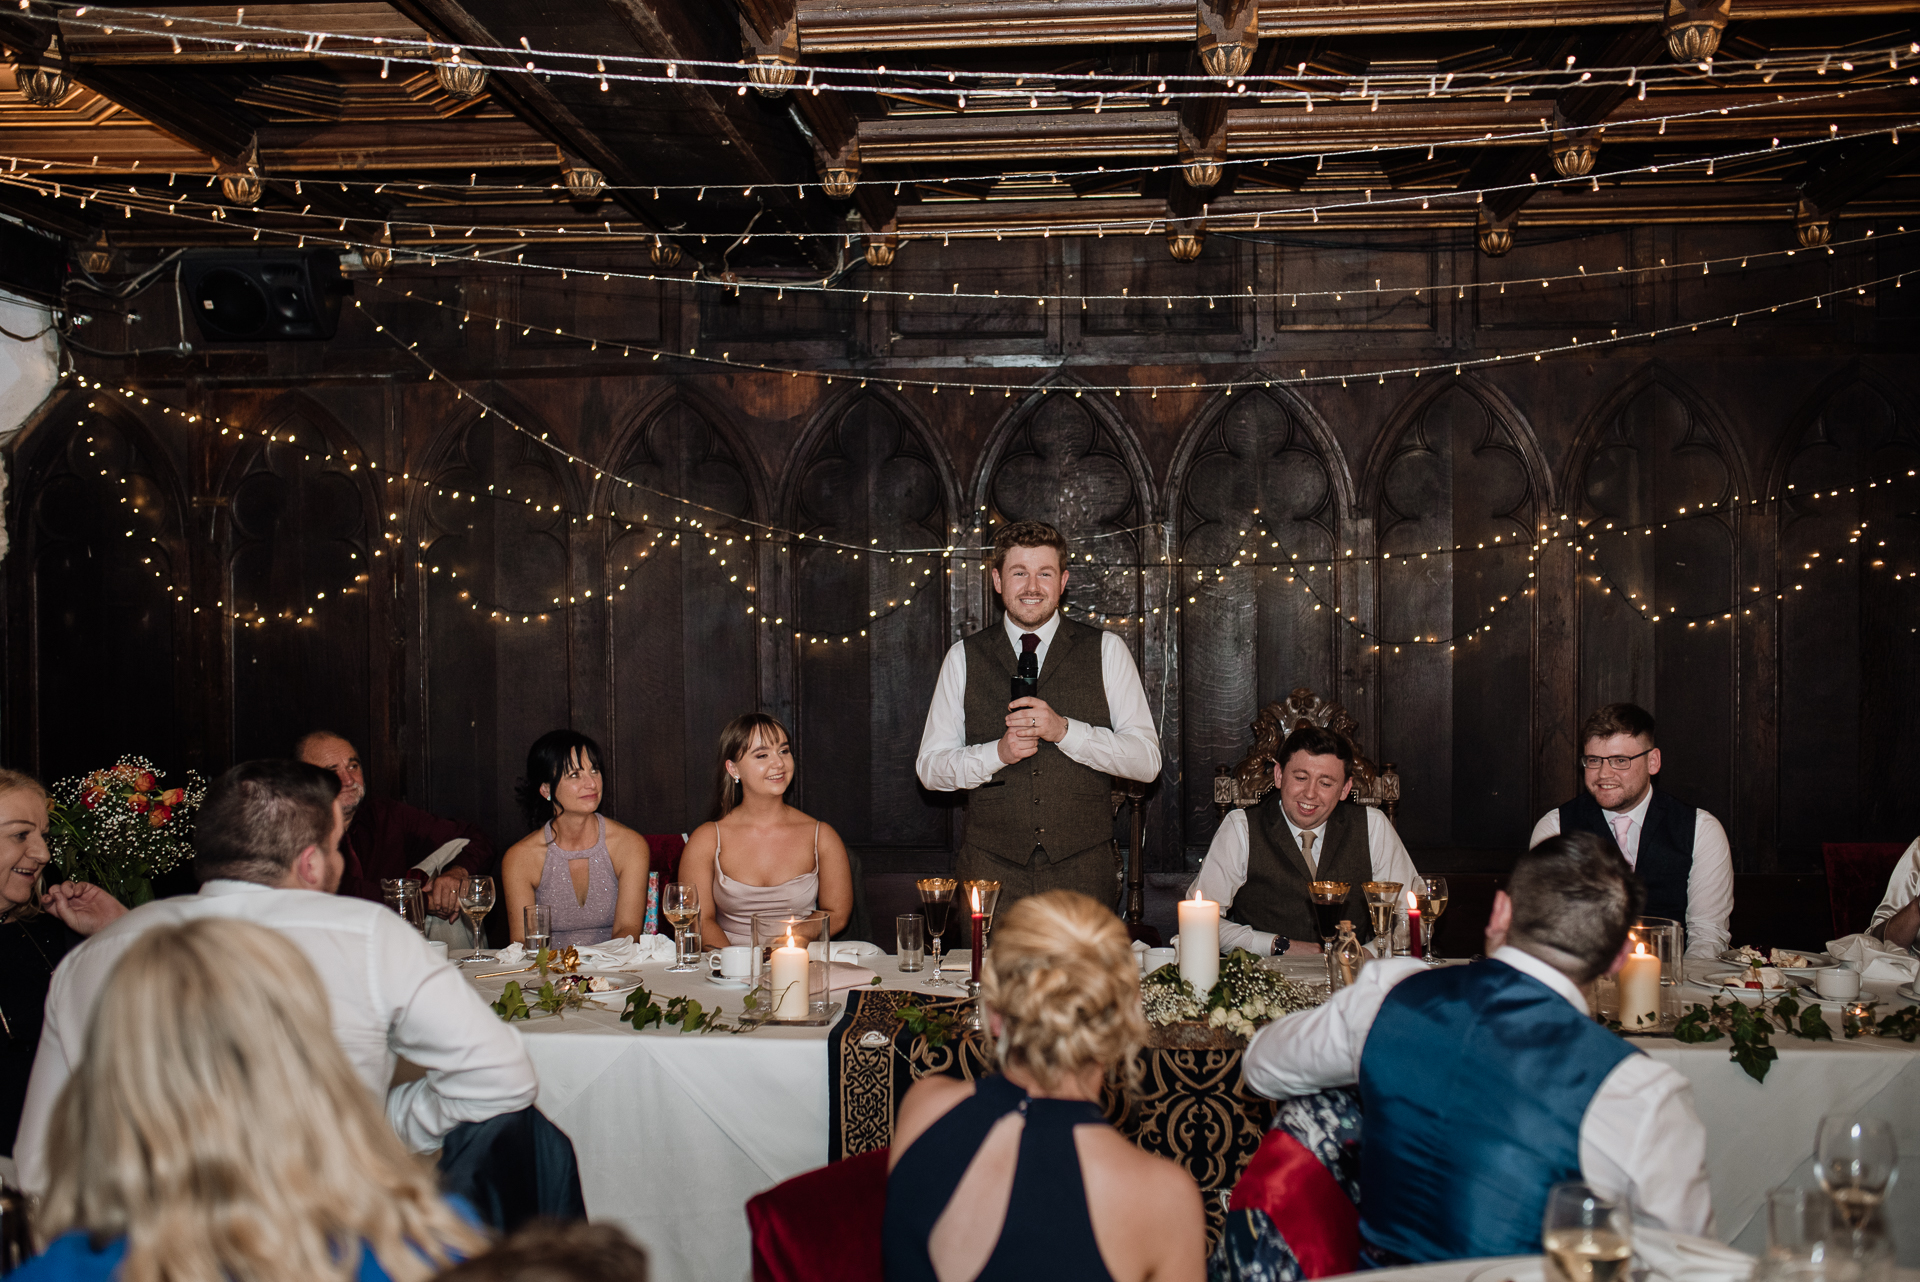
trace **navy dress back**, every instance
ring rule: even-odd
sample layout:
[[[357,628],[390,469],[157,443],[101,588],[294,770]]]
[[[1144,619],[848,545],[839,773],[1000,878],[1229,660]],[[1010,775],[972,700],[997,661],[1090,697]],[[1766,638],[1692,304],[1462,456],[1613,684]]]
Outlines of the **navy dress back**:
[[[1074,1135],[1075,1126],[1106,1123],[1098,1106],[1088,1102],[1033,1098],[1000,1075],[979,1079],[974,1095],[944,1114],[905,1151],[889,1177],[883,1239],[886,1276],[890,1282],[936,1282],[928,1250],[929,1236],[992,1127],[1009,1113],[1019,1112],[1025,1119],[1006,1216],[997,1244],[975,1282],[1045,1277],[1051,1282],[1112,1282],[1093,1233]]]

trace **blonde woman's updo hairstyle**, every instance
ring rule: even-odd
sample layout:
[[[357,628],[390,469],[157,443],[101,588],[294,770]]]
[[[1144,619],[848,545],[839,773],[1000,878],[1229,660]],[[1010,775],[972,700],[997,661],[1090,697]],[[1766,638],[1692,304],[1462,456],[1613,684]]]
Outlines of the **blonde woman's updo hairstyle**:
[[[1049,1092],[1065,1079],[1094,1064],[1130,1083],[1136,1071],[1135,1059],[1147,1035],[1136,962],[1126,930],[1115,915],[1088,896],[1072,891],[1056,890],[1021,899],[998,915],[982,974],[984,1000],[1003,1020],[997,1050],[1003,1067],[1018,1066]]]
[[[432,1172],[409,1156],[387,1122],[381,1102],[356,1075],[332,1035],[329,999],[313,967],[293,943],[275,931],[245,921],[210,918],[148,931],[130,946],[102,990],[87,1030],[84,1055],[55,1106],[49,1141],[50,1187],[36,1226],[44,1243],[69,1230],[86,1230],[97,1242],[126,1237],[127,1253],[115,1276],[122,1282],[241,1279],[251,1282],[350,1282],[368,1251],[395,1282],[422,1282],[486,1243],[439,1195]]]

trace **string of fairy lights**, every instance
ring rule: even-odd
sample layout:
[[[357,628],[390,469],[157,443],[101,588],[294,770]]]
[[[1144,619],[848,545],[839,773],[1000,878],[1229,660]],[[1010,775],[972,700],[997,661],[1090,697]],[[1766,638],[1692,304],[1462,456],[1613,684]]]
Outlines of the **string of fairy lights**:
[[[1364,76],[1311,70],[1305,61],[1275,74],[1234,75],[1089,72],[1010,73],[941,67],[836,66],[815,60],[804,68],[792,67],[788,82],[799,92],[886,92],[897,86],[964,111],[969,97],[991,104],[1078,106],[1092,98],[1094,109],[1211,98],[1298,101],[1310,105],[1317,89],[1324,99],[1391,97],[1442,98],[1602,84],[1688,83],[1757,74],[1769,81],[1781,71],[1852,72],[1884,60],[1897,72],[1901,54],[1920,54],[1920,41],[1839,53],[1772,54],[1759,58],[1709,56],[1701,61],[1577,69],[1573,56],[1559,67],[1522,67],[1444,72],[1416,70],[1372,72]],[[57,20],[66,29],[165,36],[177,55],[188,46],[286,56],[297,39],[304,54],[381,64],[380,78],[387,79],[393,66],[431,68],[449,64],[502,72],[593,81],[605,92],[612,83],[681,87],[730,88],[740,97],[758,85],[756,59],[733,61],[610,54],[535,47],[523,36],[516,47],[374,35],[276,23],[248,23],[242,6],[231,21],[209,13],[92,6],[66,7],[65,0],[18,0],[19,10]]]
[[[1883,135],[1898,143],[1901,131],[1920,127],[1920,118],[1843,132],[1838,122],[1830,122],[1826,134],[1799,140],[1770,139],[1767,145],[1614,169],[1573,179],[1532,175],[1529,181],[1453,190],[1379,195],[1366,188],[1359,199],[1326,199],[1304,207],[1278,204],[1265,208],[1234,208],[1214,215],[1205,203],[1196,219],[1214,231],[1283,231],[1304,219],[1309,226],[1353,210],[1419,206],[1425,211],[1438,199],[1445,208],[1483,204],[1488,195],[1533,191],[1585,182],[1597,193],[1602,178],[1617,182],[1628,177],[1698,169],[1712,177],[1718,167],[1761,157]],[[273,210],[274,217],[308,220],[308,230],[259,224],[251,227],[256,241],[266,233],[304,248],[308,239],[358,251],[402,252],[430,261],[469,262],[485,253],[484,245],[473,245],[470,254],[412,245],[396,251],[392,232],[425,231],[430,240],[470,241],[484,229],[480,224],[397,218],[386,212],[375,215],[313,213],[311,202],[299,211]],[[57,163],[42,157],[5,155],[9,169],[0,182],[56,199],[77,198],[81,210],[94,201],[121,210],[127,220],[137,211],[189,223],[227,224],[236,213],[263,213],[258,206],[234,207],[173,192],[180,173],[168,171],[169,191],[127,183],[124,189],[46,176]],[[895,233],[901,241],[939,237],[946,246],[956,236],[967,239],[1019,237],[1151,235],[1187,220],[1166,212],[1141,217],[1089,216],[1033,223],[971,224],[955,230]],[[729,274],[618,271],[525,261],[525,251],[519,251],[512,265],[566,276],[599,274],[605,279],[667,281],[738,290],[853,293],[914,296],[915,291],[834,285],[832,278],[757,280]],[[608,217],[597,231],[589,225],[555,228],[555,234],[571,234],[583,245],[610,240],[632,242],[637,236],[657,242],[699,240],[702,245],[717,237],[742,247],[755,237],[751,228],[735,231],[664,230],[657,233],[624,226],[617,231]],[[766,234],[770,240],[824,239],[849,249],[860,234],[852,231],[784,231]],[[525,227],[485,226],[487,233],[526,240],[532,233]],[[993,294],[1039,303],[1063,301],[1067,296],[1056,294]],[[1148,294],[1153,299],[1220,298],[1219,294]],[[306,178],[291,178],[296,197],[305,195]],[[314,179],[315,185],[334,184],[346,192],[349,184],[338,179]],[[1523,135],[1542,139],[1553,131],[1544,117],[1540,133]],[[1721,114],[1746,108],[1737,104],[1698,114]],[[364,227],[364,239],[348,234],[348,227]],[[1430,152],[1448,142],[1424,143]],[[388,181],[376,189],[407,185]],[[972,292],[964,297],[989,297],[985,292]],[[210,188],[218,178],[210,174],[205,181]],[[21,163],[41,169],[19,170]],[[1464,140],[1478,145],[1487,139]],[[413,184],[424,193],[427,184]]]

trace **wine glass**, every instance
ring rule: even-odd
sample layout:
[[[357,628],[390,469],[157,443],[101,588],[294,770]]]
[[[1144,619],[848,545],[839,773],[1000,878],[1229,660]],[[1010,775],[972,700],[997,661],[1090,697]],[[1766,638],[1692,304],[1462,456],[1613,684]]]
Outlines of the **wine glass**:
[[[1425,876],[1425,891],[1416,891],[1416,906],[1421,915],[1422,949],[1427,965],[1435,967],[1440,961],[1434,951],[1433,942],[1438,919],[1445,911],[1448,901],[1448,890],[1445,878],[1438,876]]]
[[[1633,1257],[1630,1210],[1625,1199],[1610,1199],[1582,1182],[1556,1184],[1550,1189],[1542,1224],[1542,1241],[1548,1263],[1547,1274],[1551,1282],[1626,1282]]]
[[[1402,885],[1398,882],[1367,881],[1364,887],[1373,933],[1379,944],[1378,957],[1392,957],[1392,934],[1394,918],[1398,908]]]
[[[1350,883],[1330,880],[1310,881],[1309,889],[1317,931],[1323,945],[1323,953],[1331,967],[1331,960],[1338,934],[1338,922],[1345,916],[1344,907],[1351,890]]]
[[[698,920],[700,901],[697,887],[686,883],[669,883],[663,890],[662,911],[674,928],[676,943],[676,962],[667,969],[671,973],[690,973],[697,969],[687,949],[688,926]]]
[[[1884,1198],[1897,1173],[1897,1154],[1892,1123],[1845,1114],[1832,1114],[1822,1118],[1818,1131],[1816,1158],[1818,1178],[1847,1226],[1856,1232],[1865,1227]]]
[[[924,982],[926,987],[959,987],[941,976],[941,959],[944,933],[948,926],[953,897],[959,883],[953,878],[925,878],[917,881],[933,955],[932,976]]]
[[[493,955],[481,952],[484,941],[482,922],[495,904],[495,884],[490,876],[472,875],[467,879],[460,892],[458,903],[460,910],[469,923],[473,938],[473,955],[465,960],[494,960]]]

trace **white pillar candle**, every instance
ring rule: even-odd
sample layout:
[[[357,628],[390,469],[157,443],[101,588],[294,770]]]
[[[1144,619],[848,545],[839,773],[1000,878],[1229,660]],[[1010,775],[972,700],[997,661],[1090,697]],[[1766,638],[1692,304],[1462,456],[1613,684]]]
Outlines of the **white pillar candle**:
[[[1182,977],[1204,998],[1218,979],[1220,914],[1218,902],[1196,898],[1180,901],[1177,907],[1179,931],[1179,967]]]
[[[773,950],[771,956],[771,996],[774,1003],[773,1019],[804,1019],[809,1012],[809,956],[807,948],[789,936],[786,945]]]
[[[1660,983],[1661,963],[1659,956],[1648,952],[1645,942],[1636,942],[1633,953],[1628,956],[1619,973],[1617,984],[1620,1001],[1620,1024],[1627,1029],[1656,1027],[1660,1021],[1661,1001]]]

